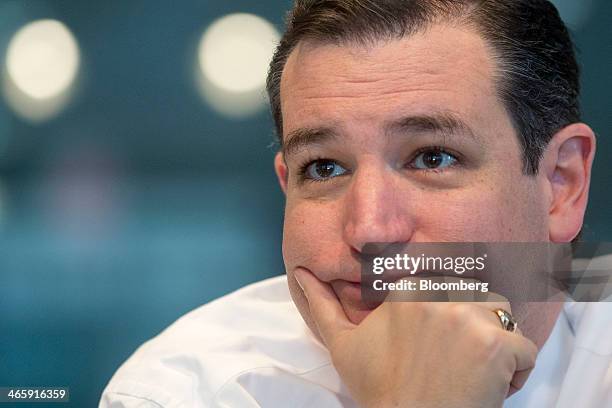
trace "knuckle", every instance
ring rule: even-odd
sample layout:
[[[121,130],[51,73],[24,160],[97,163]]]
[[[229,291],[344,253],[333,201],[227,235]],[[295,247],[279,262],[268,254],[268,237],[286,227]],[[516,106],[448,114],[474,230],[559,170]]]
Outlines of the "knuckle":
[[[533,342],[529,341],[528,342],[528,352],[527,350],[528,355],[528,359],[530,367],[531,368],[535,367],[536,362],[538,353],[539,351],[537,347]]]
[[[439,305],[434,302],[394,302],[390,309],[388,314],[389,324],[396,327],[402,327],[411,328],[420,327],[422,328],[436,322],[437,312],[439,309]]]
[[[433,307],[431,303],[427,302],[393,302],[392,308],[394,308],[395,316],[404,315],[408,315],[416,317],[424,317],[428,316],[432,313]]]
[[[455,328],[465,326],[470,320],[473,316],[473,309],[469,305],[463,304],[454,304],[447,309],[448,311],[447,319],[449,324],[450,325]]]
[[[487,330],[483,330],[477,337],[476,343],[482,359],[489,362],[497,359],[504,348],[505,338],[505,333],[498,329],[489,329]]]
[[[422,315],[425,316],[429,316],[433,314],[437,306],[436,303],[430,302],[416,302],[412,304],[413,308]]]

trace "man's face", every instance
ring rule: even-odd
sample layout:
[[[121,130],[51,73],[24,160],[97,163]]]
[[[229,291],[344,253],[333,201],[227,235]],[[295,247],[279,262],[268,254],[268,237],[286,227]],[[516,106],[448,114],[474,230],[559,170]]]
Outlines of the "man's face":
[[[371,311],[361,302],[359,253],[367,242],[549,241],[545,177],[524,175],[521,147],[509,117],[497,95],[494,81],[495,69],[491,51],[476,32],[448,25],[435,25],[423,33],[366,47],[358,44],[333,45],[302,43],[292,52],[285,67],[281,83],[284,156],[277,157],[277,170],[282,177],[286,162],[286,207],[283,244],[283,253],[292,296],[304,319],[316,333],[305,297],[292,276],[296,268],[305,268],[332,287],[350,320],[358,324]],[[534,327],[546,326],[543,334],[531,333],[537,343],[543,343],[559,307],[532,320]]]

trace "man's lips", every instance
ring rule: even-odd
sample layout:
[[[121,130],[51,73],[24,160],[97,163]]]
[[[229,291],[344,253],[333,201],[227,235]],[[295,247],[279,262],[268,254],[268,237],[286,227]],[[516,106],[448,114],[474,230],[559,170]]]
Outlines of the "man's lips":
[[[359,310],[373,310],[380,305],[380,302],[373,304],[366,304],[363,300],[361,282],[350,281],[342,279],[337,279],[330,282],[329,283],[332,288],[345,308],[351,308]],[[404,273],[393,276],[388,276],[376,277],[386,281],[391,282],[406,278],[422,278],[441,277],[442,275],[438,273],[433,273],[429,271],[420,271],[419,273],[415,274]]]
[[[335,280],[329,283],[346,310],[348,308],[359,310],[366,310],[370,311],[376,308],[376,306],[366,305],[362,299],[362,291],[360,282],[354,282],[342,280]]]
[[[362,301],[361,284],[358,282],[354,282],[342,280],[335,280],[329,283],[336,294],[343,308],[346,315],[351,322],[355,324],[361,323],[378,305],[367,305]]]
[[[344,280],[335,280],[329,283],[339,298],[348,300],[352,303],[356,303],[361,302],[361,287],[360,282],[352,282]]]
[[[354,307],[360,310],[372,310],[376,307],[369,307],[362,301],[361,284],[361,272],[357,273],[343,273],[342,279],[340,277],[330,280],[319,278],[316,274],[309,270],[312,273],[320,279],[330,285],[344,306],[344,305]],[[377,277],[379,279],[390,282],[409,277],[437,277],[441,274],[427,271],[420,271],[414,275],[406,272],[384,275]],[[351,276],[347,280],[344,275]]]
[[[363,301],[361,283],[361,269],[353,268],[337,272],[335,279],[328,280],[326,276],[319,276],[311,270],[301,266],[322,281],[330,285],[337,296],[345,312],[351,321],[357,324],[366,317],[372,311],[378,307],[382,302],[378,302],[374,303],[370,302],[367,304]],[[415,276],[405,272],[395,276],[382,276],[383,280],[394,281],[404,277]],[[439,276],[439,274],[433,274],[428,271],[419,271],[416,275],[420,277]]]

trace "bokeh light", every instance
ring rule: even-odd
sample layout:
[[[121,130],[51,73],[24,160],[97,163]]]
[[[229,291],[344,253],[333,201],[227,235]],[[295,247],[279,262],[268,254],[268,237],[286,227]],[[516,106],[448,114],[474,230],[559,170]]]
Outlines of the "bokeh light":
[[[31,22],[20,29],[12,38],[7,49],[4,80],[5,96],[12,109],[21,116],[32,121],[43,120],[55,115],[62,109],[68,100],[69,91],[77,76],[80,60],[78,44],[69,29],[62,23],[56,20],[46,19]]]
[[[237,13],[224,16],[212,23],[202,36],[198,49],[198,79],[205,97],[211,106],[224,115],[235,117],[247,116],[260,110],[266,103],[264,93],[267,70],[280,36],[278,32],[270,22],[256,15],[244,13]]]

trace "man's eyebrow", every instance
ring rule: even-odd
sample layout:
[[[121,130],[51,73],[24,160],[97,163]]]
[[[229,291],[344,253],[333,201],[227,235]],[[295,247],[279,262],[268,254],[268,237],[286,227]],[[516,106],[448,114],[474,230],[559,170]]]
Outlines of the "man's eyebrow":
[[[427,133],[439,134],[445,136],[461,135],[469,137],[477,141],[482,141],[471,128],[468,124],[452,113],[443,112],[434,114],[406,116],[398,120],[394,120],[386,124],[384,128],[387,134],[394,134],[401,133],[405,134],[418,133],[420,134]],[[282,144],[281,151],[285,157],[298,153],[301,150],[313,145],[319,145],[336,139],[339,137],[337,132],[330,127],[320,127],[318,128],[303,128],[297,129],[289,133],[284,139],[288,141]]]
[[[301,128],[291,132],[285,137],[286,142],[282,144],[281,150],[285,157],[295,154],[301,150],[306,148],[311,145],[322,144],[337,138],[338,134],[330,128],[324,127],[318,128]]]
[[[385,131],[390,134],[401,133],[435,133],[443,135],[464,135],[480,142],[480,139],[470,126],[455,114],[444,112],[424,115],[407,116],[389,123],[385,126]]]

